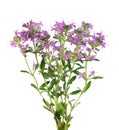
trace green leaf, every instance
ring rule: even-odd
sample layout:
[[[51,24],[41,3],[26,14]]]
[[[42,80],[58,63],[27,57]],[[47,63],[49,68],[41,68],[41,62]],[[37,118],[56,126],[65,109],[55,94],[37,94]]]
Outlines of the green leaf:
[[[80,67],[78,68],[81,69],[85,68],[85,67],[78,63],[75,64]]]
[[[56,83],[57,83],[56,79],[52,79],[52,80],[48,89],[49,90],[51,90]]]
[[[73,82],[76,78],[76,76],[73,76],[68,82],[68,84],[72,84]]]
[[[66,110],[66,105],[62,102],[60,102],[57,107],[56,111],[61,115],[63,116]]]
[[[80,88],[79,90],[76,90],[70,93],[71,95],[75,95],[81,92]]]
[[[69,58],[68,61],[67,65],[69,69],[70,71],[71,69],[71,63]]]
[[[31,86],[37,90],[38,90],[37,86],[35,84],[31,83]]]
[[[48,107],[44,106],[43,106],[45,109],[51,112],[51,111]]]
[[[48,100],[47,102],[44,98],[43,101],[44,102],[46,106],[50,108],[50,104],[48,102]]]
[[[90,79],[103,79],[103,77],[99,76],[94,76],[94,77]]]
[[[98,59],[93,59],[96,61],[101,61]]]
[[[66,128],[69,128],[70,127],[70,123],[73,117],[70,115],[69,114],[66,118],[67,123],[66,124]]]
[[[65,60],[62,60],[62,63],[65,69],[66,63],[65,65]]]
[[[45,59],[43,57],[40,65],[40,66],[42,73],[44,71],[45,67]]]
[[[35,67],[35,71],[38,69],[39,65],[40,64],[36,64]]]
[[[49,78],[49,74],[45,72],[43,73],[42,74],[45,79],[47,79]]]
[[[30,52],[31,54],[33,50],[31,49],[33,48],[29,48],[27,51],[26,49],[24,53],[29,53]]]
[[[84,69],[86,67],[84,67],[79,64],[79,67],[78,67],[71,72],[73,72],[78,75],[79,75],[79,71],[80,69]]]
[[[80,65],[79,62],[82,63],[83,63],[83,60],[80,59],[79,61],[79,59],[74,61],[79,63],[77,63],[75,64]]]
[[[67,76],[64,72],[61,78],[62,81],[64,82]]]
[[[50,81],[46,81],[48,82],[42,84],[40,87],[41,90],[45,90],[46,85],[48,85]]]
[[[49,77],[55,77],[54,71],[49,65],[48,69],[48,73]]]
[[[20,72],[31,74],[29,72],[25,70],[21,70]]]
[[[78,75],[79,75],[79,71],[75,69],[76,70],[71,71],[73,72]]]
[[[89,88],[91,85],[91,81],[89,81],[86,85],[83,90],[83,92],[86,92]]]

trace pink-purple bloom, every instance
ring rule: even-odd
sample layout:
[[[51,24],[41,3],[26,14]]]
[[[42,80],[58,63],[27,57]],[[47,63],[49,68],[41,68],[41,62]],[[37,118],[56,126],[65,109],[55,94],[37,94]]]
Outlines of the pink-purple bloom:
[[[70,57],[66,54],[65,54],[61,57],[65,60],[68,60],[69,58]]]
[[[83,54],[79,54],[78,56],[77,54],[77,58],[80,60],[81,60],[85,57],[84,56]]]
[[[91,71],[90,74],[93,75],[95,74],[95,71]]]
[[[88,57],[88,60],[91,61],[95,59],[95,55],[92,55]]]
[[[86,50],[86,51],[91,52],[91,48],[87,47]]]
[[[33,68],[37,65],[34,61],[32,67],[33,65]]]
[[[64,21],[60,22],[55,21],[57,22],[55,24],[52,29],[53,31],[54,29],[57,33],[62,34],[63,32],[63,30],[65,25]]]
[[[14,42],[16,41],[11,41],[10,44],[12,47],[17,47],[16,43]]]
[[[22,31],[15,31],[15,35],[13,41],[11,42],[11,46],[14,47],[19,47],[22,53],[30,52],[29,49],[32,51],[35,50],[32,48],[35,44],[35,49],[40,50],[39,51],[39,54],[46,54],[46,51],[49,50],[53,53],[56,52],[56,55],[59,55],[60,52],[64,52],[61,55],[64,60],[67,60],[74,56],[79,60],[81,60],[87,58],[91,61],[95,59],[95,55],[94,54],[90,55],[89,53],[90,53],[93,51],[97,51],[101,48],[100,47],[104,48],[106,44],[105,41],[105,37],[102,33],[102,32],[92,34],[90,30],[92,29],[92,24],[84,22],[85,21],[82,22],[81,27],[77,27],[74,22],[67,24],[64,21],[60,22],[56,21],[56,22],[52,28],[51,31],[51,35],[47,30],[41,29],[44,27],[43,26],[42,22],[36,23],[31,20],[28,22],[23,24],[22,27],[23,27]],[[71,45],[68,49],[65,46],[65,42],[69,43],[69,45]],[[74,49],[74,51],[70,52],[67,51],[70,50],[71,50],[73,45]],[[61,43],[64,44],[62,47]]]
[[[78,76],[79,80],[81,78],[84,78],[84,74],[80,72]]]

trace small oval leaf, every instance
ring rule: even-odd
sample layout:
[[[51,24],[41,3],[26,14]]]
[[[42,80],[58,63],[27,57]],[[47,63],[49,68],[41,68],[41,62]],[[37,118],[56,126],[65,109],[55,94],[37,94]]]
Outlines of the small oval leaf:
[[[68,84],[72,84],[73,82],[76,78],[76,76],[73,76],[68,82]]]
[[[21,70],[20,72],[31,74],[29,72],[25,70]]]
[[[75,69],[76,70],[71,71],[74,73],[78,75],[79,75],[79,71]]]
[[[45,59],[43,57],[40,65],[40,66],[42,73],[44,71],[45,67]]]
[[[81,92],[80,88],[79,90],[76,90],[70,93],[71,95],[75,95]]]
[[[46,81],[48,82],[42,84],[39,89],[43,90],[47,90],[45,89],[46,85],[48,85],[50,81]]]
[[[43,99],[44,104],[49,108],[50,108],[50,106],[49,102],[45,99]]]
[[[95,76],[90,79],[103,79],[103,77],[99,76]]]
[[[31,83],[31,86],[37,90],[38,90],[37,86],[35,84]]]
[[[91,81],[89,81],[86,85],[83,90],[83,92],[86,92],[89,88],[91,85]]]
[[[35,71],[39,68],[39,64],[36,64],[35,67]]]
[[[48,89],[49,90],[51,90],[56,83],[57,83],[56,79],[53,79],[50,83],[50,85]]]
[[[42,74],[45,79],[47,79],[49,78],[49,74],[45,72],[43,73]]]

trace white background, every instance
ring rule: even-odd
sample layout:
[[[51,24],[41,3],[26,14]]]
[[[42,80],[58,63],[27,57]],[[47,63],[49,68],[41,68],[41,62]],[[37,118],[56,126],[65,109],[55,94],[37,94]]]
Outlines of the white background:
[[[85,21],[90,22],[94,25],[94,29],[98,31],[103,31],[107,36],[107,45],[106,49],[102,50],[99,56],[101,61],[97,63],[95,68],[97,72],[105,77],[103,80],[99,80],[93,83],[90,89],[81,99],[81,103],[78,107],[73,113],[74,119],[72,120],[72,124],[70,130],[119,130],[119,75],[118,77],[119,69],[119,11],[118,0],[53,0],[4,0],[0,2],[0,130],[49,130],[55,130],[55,123],[51,114],[42,108],[42,103],[41,99],[36,91],[30,86],[31,80],[28,75],[19,72],[25,67],[24,61],[18,50],[14,49],[10,47],[9,42],[11,40],[15,30],[21,27],[22,23],[23,23],[32,19],[37,22],[41,21],[47,26],[52,25],[55,21],[60,20],[71,21],[79,23],[84,20]]]

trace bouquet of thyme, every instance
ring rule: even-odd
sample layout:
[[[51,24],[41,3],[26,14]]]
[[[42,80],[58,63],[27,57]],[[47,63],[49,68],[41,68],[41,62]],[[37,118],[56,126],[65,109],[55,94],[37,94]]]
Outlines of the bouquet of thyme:
[[[80,97],[88,90],[91,85],[92,80],[104,78],[100,76],[96,76],[95,71],[88,70],[88,63],[95,61],[100,61],[96,57],[97,53],[106,45],[105,40],[105,36],[100,32],[93,32],[93,28],[92,24],[83,21],[79,27],[74,23],[67,24],[63,21],[61,22],[57,22],[50,28],[49,32],[43,28],[42,22],[37,23],[32,21],[23,24],[22,27],[23,29],[20,31],[16,31],[10,46],[19,48],[27,66],[28,70],[22,70],[20,71],[28,74],[33,77],[35,83],[31,83],[31,86],[35,88],[40,95],[42,99],[44,104],[44,108],[54,115],[54,118],[56,122],[57,130],[68,130],[72,119],[72,112],[79,103]],[[32,65],[28,62],[32,54],[33,60]],[[80,88],[80,82],[82,78],[83,84]],[[77,86],[73,83],[76,82]]]

